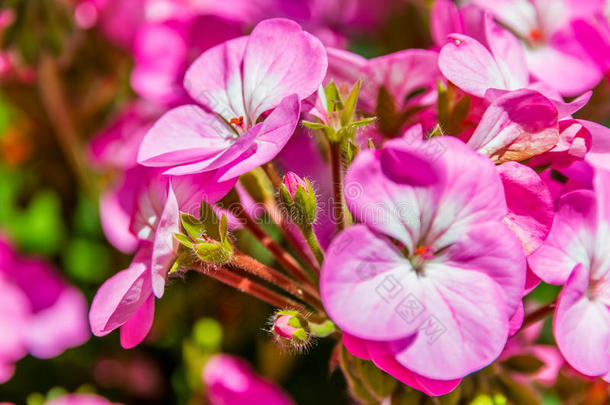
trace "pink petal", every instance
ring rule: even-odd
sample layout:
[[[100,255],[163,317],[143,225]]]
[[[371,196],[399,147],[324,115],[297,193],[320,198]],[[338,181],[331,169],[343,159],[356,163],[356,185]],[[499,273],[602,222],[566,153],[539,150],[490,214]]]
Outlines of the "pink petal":
[[[420,391],[432,396],[444,395],[452,391],[461,381],[461,379],[449,380],[433,380],[414,373],[399,363],[395,358],[392,352],[386,343],[367,341],[367,349],[371,352],[374,363],[379,367],[400,381]]]
[[[498,162],[503,162],[511,160],[520,161],[547,151],[557,144],[559,140],[559,133],[557,119],[557,110],[551,102],[539,93],[531,90],[518,90],[506,94],[497,99],[486,111],[468,143],[472,148]]]
[[[578,265],[568,279],[559,297],[554,322],[554,334],[559,348],[562,354],[573,367],[584,374],[595,376],[602,376],[610,372],[610,309],[601,302],[592,301],[588,296],[589,276],[586,266]]]
[[[488,222],[472,228],[444,252],[437,255],[438,260],[445,265],[460,269],[478,271],[492,279],[503,290],[503,298],[505,302],[507,315],[511,317],[521,304],[525,282],[526,272],[526,262],[519,240],[504,224],[496,222]]]
[[[389,346],[394,353],[398,362],[416,373],[432,379],[452,380],[457,379],[488,365],[500,355],[508,336],[508,316],[502,290],[494,281],[480,272],[461,269],[457,270],[442,264],[429,264],[426,268],[426,276],[416,281],[422,289],[418,297],[425,311],[417,322],[419,331],[414,341],[406,347],[396,342],[391,342]],[[411,283],[406,282],[410,289]]]
[[[309,33],[303,31],[301,27],[293,21],[285,19],[269,19],[258,24],[249,36],[243,59],[243,99],[248,117],[255,121],[264,112],[279,105],[285,97],[296,93],[299,99],[304,99],[314,92],[322,82],[326,73],[327,65],[326,51],[320,41]]]
[[[124,324],[133,316],[149,297],[152,293],[149,273],[150,253],[150,246],[144,246],[137,253],[129,268],[118,273],[109,279],[101,286],[93,300],[89,315],[89,320],[93,334],[97,336],[103,336]]]
[[[560,37],[554,37],[553,44],[526,51],[526,57],[529,69],[534,76],[555,89],[565,96],[575,96],[591,89],[598,83],[602,76],[600,69],[570,34],[566,33]]]
[[[525,59],[525,54],[522,46],[519,40],[511,33],[497,24],[489,16],[486,19],[486,29],[487,39],[491,52],[504,79],[505,83],[505,88],[509,90],[524,88],[528,85],[529,79],[529,73]]]
[[[456,6],[452,1],[446,0],[436,0],[433,6],[431,14],[431,31],[434,42],[438,46],[443,46],[446,42],[448,36],[453,33],[463,33],[463,28],[460,15]]]
[[[131,318],[120,327],[120,340],[122,348],[129,349],[135,347],[144,340],[151,328],[154,318],[154,307],[155,297],[151,294],[146,301],[140,307]]]
[[[248,118],[243,101],[242,66],[246,45],[248,41],[248,37],[241,37],[221,44],[209,49],[196,59],[186,72],[184,80],[184,86],[191,97],[214,112],[221,115],[226,119],[244,117],[247,123]]]
[[[223,354],[210,357],[203,370],[203,381],[207,388],[207,395],[211,405],[294,405],[292,399],[279,387],[255,374],[249,364],[238,358]]]
[[[464,35],[458,34],[453,34],[449,36],[449,42],[441,49],[439,57],[439,68],[445,77],[466,92],[479,97],[484,97],[487,89],[492,88],[505,89],[509,90],[499,67],[491,54],[484,46],[474,39]]]
[[[415,332],[418,325],[403,321],[400,314],[395,310],[396,304],[407,297],[410,293],[419,295],[417,277],[410,264],[389,242],[375,235],[365,225],[354,225],[346,230],[331,243],[324,262],[320,282],[320,288],[325,308],[332,320],[348,333],[362,339],[379,340],[403,338]]]
[[[547,283],[556,284],[563,284],[577,264],[581,263],[588,266],[590,262],[588,248],[595,245],[593,240],[597,227],[597,203],[593,192],[584,190],[571,192],[565,195],[557,202],[556,211],[551,230],[543,245],[528,257],[528,262],[533,272]]]
[[[294,94],[285,98],[281,102],[263,122],[255,136],[256,149],[254,154],[234,164],[221,174],[218,181],[225,181],[236,178],[240,175],[247,172],[272,160],[283,148],[293,134],[299,120],[300,108],[300,103],[297,96]]]
[[[30,354],[39,358],[50,358],[58,356],[68,348],[78,346],[85,343],[90,337],[89,329],[87,323],[87,303],[83,295],[77,289],[67,286],[53,305],[35,313],[30,319],[27,330],[26,340]]]
[[[520,239],[526,254],[530,254],[540,246],[546,238],[551,228],[554,214],[554,208],[553,199],[548,188],[537,173],[533,169],[515,162],[507,162],[498,166],[504,187],[508,207],[509,211],[504,221]]]
[[[434,89],[440,76],[438,68],[438,53],[433,51],[417,49],[410,49],[371,59],[362,67],[362,73],[366,77],[361,90],[361,99],[365,101],[367,105],[374,106],[377,100],[378,91],[382,87],[389,91],[396,103],[398,108],[403,108],[405,100],[409,94],[416,90],[423,88],[427,90]]]
[[[138,155],[138,162],[143,165],[161,167],[208,160],[213,158],[234,142],[235,135],[225,122],[214,114],[207,112],[195,105],[184,105],[171,110],[162,116],[147,133],[142,142]]]
[[[156,229],[153,243],[151,261],[151,272],[152,290],[155,296],[159,298],[163,296],[165,284],[165,278],[170,267],[177,253],[178,244],[173,235],[181,231],[180,222],[180,214],[177,200],[172,187],[169,187],[167,198]]]

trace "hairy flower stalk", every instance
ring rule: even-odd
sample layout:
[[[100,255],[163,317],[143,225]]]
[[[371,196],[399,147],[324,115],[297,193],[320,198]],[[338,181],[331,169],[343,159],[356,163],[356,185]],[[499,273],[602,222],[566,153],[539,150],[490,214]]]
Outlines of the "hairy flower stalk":
[[[305,270],[301,266],[292,256],[268,235],[252,217],[240,206],[233,210],[233,213],[243,222],[245,227],[256,237],[263,246],[271,252],[276,259],[288,272],[291,275],[303,283],[307,284],[311,284],[312,280]]]

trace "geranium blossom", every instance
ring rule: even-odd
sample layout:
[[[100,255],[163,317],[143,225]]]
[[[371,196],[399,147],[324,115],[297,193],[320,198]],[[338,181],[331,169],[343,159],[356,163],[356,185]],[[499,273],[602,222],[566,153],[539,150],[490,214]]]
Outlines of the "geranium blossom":
[[[558,300],[554,323],[554,332],[559,349],[570,364],[583,374],[597,376],[607,376],[610,372],[610,256],[607,249],[610,233],[610,173],[600,169],[595,176],[595,191],[587,190],[573,191],[562,196],[557,203],[557,211],[550,234],[545,242],[529,259],[529,263],[534,272],[544,281],[554,284],[565,284]]]
[[[213,183],[208,173],[190,176],[183,176],[173,179],[153,173],[138,191],[134,210],[131,214],[131,230],[140,242],[140,246],[129,268],[118,273],[101,286],[92,304],[89,317],[93,333],[97,336],[103,336],[120,327],[121,331],[121,344],[127,348],[137,345],[144,339],[152,325],[154,310],[154,296],[161,298],[164,292],[166,275],[176,256],[178,244],[173,235],[180,232],[180,210],[187,212],[197,212],[202,200],[212,203],[218,200],[233,186],[235,182]]]
[[[158,167],[170,167],[165,173],[175,175],[217,170],[220,182],[234,178],[270,160],[277,155],[293,133],[299,118],[301,100],[316,90],[325,75],[327,63],[324,48],[316,38],[305,32],[294,22],[282,18],[260,22],[249,36],[232,40],[208,50],[196,60],[186,73],[184,84],[189,95],[203,106],[185,105],[168,112],[156,123],[143,140],[138,157],[140,164]]]
[[[509,319],[519,306],[525,279],[525,262],[519,239],[501,222],[507,211],[501,180],[490,160],[475,153],[457,139],[442,138],[424,142],[420,128],[412,128],[403,138],[387,142],[381,152],[362,151],[346,176],[346,185],[359,184],[363,193],[355,198],[346,197],[350,211],[364,224],[351,226],[332,242],[322,271],[321,290],[325,307],[332,318],[348,334],[363,341],[369,356],[378,366],[415,388],[437,395],[451,390],[460,378],[487,365],[499,355],[507,339]]]

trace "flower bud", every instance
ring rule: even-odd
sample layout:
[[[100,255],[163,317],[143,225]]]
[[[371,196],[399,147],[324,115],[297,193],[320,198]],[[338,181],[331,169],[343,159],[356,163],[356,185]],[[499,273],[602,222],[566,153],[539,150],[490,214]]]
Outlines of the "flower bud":
[[[280,195],[291,219],[299,226],[310,225],[316,220],[316,198],[310,183],[307,179],[303,179],[291,171],[285,175],[280,191]]]
[[[281,310],[276,313],[273,321],[272,332],[278,341],[283,344],[287,343],[295,347],[299,348],[305,345],[309,342],[311,334],[308,322],[303,316],[296,311],[290,310]]]

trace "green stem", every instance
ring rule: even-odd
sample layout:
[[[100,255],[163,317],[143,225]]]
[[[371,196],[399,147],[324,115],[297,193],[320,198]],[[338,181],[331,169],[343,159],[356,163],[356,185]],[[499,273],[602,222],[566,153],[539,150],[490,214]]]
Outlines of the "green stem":
[[[313,226],[309,224],[301,226],[301,230],[306,241],[311,250],[319,264],[321,266],[324,260],[324,253],[321,247],[313,229]],[[316,275],[320,276],[318,271]]]
[[[310,330],[313,336],[320,337],[326,337],[332,334],[338,330],[336,326],[331,320],[327,320],[320,323],[315,323],[310,321],[309,324]]]

